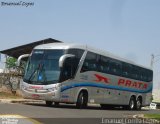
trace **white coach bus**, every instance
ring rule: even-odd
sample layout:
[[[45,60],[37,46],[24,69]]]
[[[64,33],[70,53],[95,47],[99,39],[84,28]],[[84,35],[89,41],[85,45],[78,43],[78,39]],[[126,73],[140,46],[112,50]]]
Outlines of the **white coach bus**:
[[[142,106],[148,106],[151,102],[153,81],[153,71],[149,68],[144,67],[136,64],[128,60],[120,58],[111,54],[107,52],[102,51],[83,45],[68,44],[62,43],[52,43],[40,45],[34,48],[32,52],[29,56],[28,63],[25,70],[25,74],[23,80],[21,84],[21,89],[24,96],[26,98],[38,99],[46,101],[46,105],[50,106],[53,102],[56,106],[60,103],[75,103],[78,108],[82,108],[86,107],[88,103],[93,103],[100,104],[102,108],[110,107],[114,105],[122,106],[126,107],[131,110],[140,110]],[[23,55],[18,58],[18,63],[20,63],[21,59],[28,55]]]

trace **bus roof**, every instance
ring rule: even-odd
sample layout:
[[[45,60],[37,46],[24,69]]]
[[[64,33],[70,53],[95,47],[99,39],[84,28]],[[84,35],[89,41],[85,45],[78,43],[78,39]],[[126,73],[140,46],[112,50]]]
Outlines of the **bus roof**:
[[[140,67],[152,70],[151,68],[147,67],[137,64],[134,62],[130,60],[123,58],[122,58],[111,53],[107,51],[102,50],[95,48],[92,47],[87,45],[83,45],[71,43],[49,43],[47,44],[39,45],[34,48],[35,49],[67,49],[74,48],[81,49],[93,52],[104,56],[109,57],[114,59],[119,60],[123,62],[129,63]]]

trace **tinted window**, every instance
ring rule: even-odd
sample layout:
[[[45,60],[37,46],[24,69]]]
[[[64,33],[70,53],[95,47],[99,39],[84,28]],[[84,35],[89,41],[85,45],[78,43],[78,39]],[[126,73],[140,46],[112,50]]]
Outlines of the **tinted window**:
[[[82,56],[84,52],[84,50],[78,49],[69,49],[65,52],[68,54],[72,54],[76,56],[76,58],[80,59]]]
[[[98,63],[99,59],[98,61],[98,55],[94,53],[90,52],[88,52],[86,56],[85,60],[82,67],[81,72],[90,71],[98,71]]]
[[[147,74],[147,81],[149,82],[153,80],[153,71],[149,71],[151,70],[147,71],[146,76]]]
[[[74,69],[73,70],[74,75],[75,74],[79,63],[82,56],[84,52],[84,50],[78,49],[68,49],[66,52],[66,54],[71,54],[75,55],[75,59],[73,63],[72,64]]]
[[[90,71],[98,71],[104,73],[115,75],[116,75],[120,76],[137,80],[142,81],[149,82],[153,80],[153,72],[151,70],[145,69],[141,67],[136,66],[125,62],[122,62],[118,60],[103,56],[101,56],[97,54],[90,52],[87,53],[87,54],[81,70],[81,72]]]
[[[105,73],[109,73],[110,69],[109,62],[110,64],[109,59],[109,58],[102,56],[101,57],[99,65],[98,63],[99,67],[99,71]]]
[[[123,61],[122,66],[122,76],[130,78],[131,76],[132,78],[132,65],[131,65],[127,63],[124,63]]]
[[[121,66],[122,66],[121,62],[120,62],[116,60],[111,59],[109,62],[109,68],[110,68],[109,72],[110,74],[121,75]]]
[[[137,67],[133,65],[132,64],[131,77],[131,78],[136,79],[138,80],[139,78],[139,72],[138,67]]]

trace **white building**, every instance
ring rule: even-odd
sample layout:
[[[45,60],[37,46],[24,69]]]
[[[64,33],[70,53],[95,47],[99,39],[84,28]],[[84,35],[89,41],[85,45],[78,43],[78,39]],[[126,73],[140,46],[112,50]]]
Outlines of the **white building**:
[[[0,73],[3,73],[4,69],[0,69]]]

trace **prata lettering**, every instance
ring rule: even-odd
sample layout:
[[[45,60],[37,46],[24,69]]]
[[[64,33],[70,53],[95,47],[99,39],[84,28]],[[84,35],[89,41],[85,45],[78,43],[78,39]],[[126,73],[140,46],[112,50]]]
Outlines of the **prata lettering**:
[[[123,79],[119,79],[118,81],[118,85],[121,86],[129,87],[133,88],[142,89],[147,89],[148,85],[147,83],[136,81],[127,80]]]

